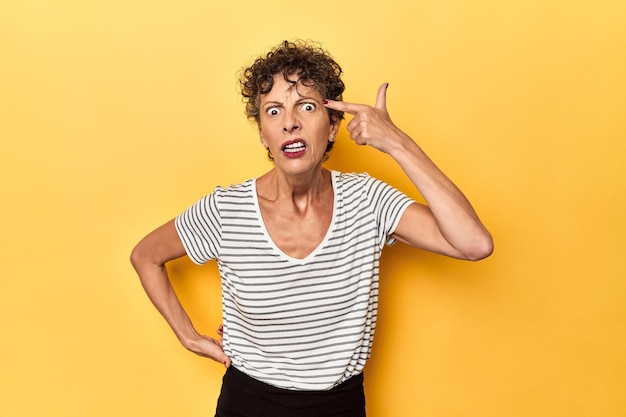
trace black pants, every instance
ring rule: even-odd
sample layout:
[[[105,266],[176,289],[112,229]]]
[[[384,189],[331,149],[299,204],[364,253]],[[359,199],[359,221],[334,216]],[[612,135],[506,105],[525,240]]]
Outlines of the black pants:
[[[264,383],[248,376],[230,365],[223,378],[223,383],[216,411],[216,417],[365,417],[365,399],[363,385],[363,375],[360,374],[327,391],[297,391],[278,388]]]

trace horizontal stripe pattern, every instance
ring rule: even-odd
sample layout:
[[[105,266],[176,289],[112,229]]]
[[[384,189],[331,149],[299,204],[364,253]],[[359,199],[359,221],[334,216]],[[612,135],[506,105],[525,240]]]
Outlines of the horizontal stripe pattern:
[[[275,246],[262,223],[254,179],[225,188],[217,187],[214,192],[204,197],[176,218],[176,227],[190,258],[199,265],[216,258],[222,281],[222,299],[224,334],[224,350],[238,369],[263,382],[282,388],[298,390],[322,390],[329,389],[362,371],[371,351],[377,316],[379,261],[383,246],[394,242],[388,238],[395,229],[404,211],[413,201],[400,191],[366,174],[342,174],[333,171],[332,178],[335,195],[333,219],[326,236],[317,249],[304,259],[292,259]]]

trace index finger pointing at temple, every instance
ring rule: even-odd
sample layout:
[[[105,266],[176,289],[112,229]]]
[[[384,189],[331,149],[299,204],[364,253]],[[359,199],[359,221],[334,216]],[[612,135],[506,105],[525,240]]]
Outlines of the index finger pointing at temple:
[[[335,110],[340,111],[354,115],[360,112],[371,107],[363,104],[359,104],[340,101],[328,100],[324,100],[325,107]]]

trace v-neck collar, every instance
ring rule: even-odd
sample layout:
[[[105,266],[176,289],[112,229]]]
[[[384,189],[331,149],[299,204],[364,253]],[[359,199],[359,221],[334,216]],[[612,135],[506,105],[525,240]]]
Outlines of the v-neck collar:
[[[324,237],[317,247],[302,259],[293,257],[287,254],[279,247],[275,243],[271,237],[267,229],[260,209],[259,198],[256,186],[256,178],[252,178],[252,188],[255,211],[259,220],[260,226],[265,237],[272,248],[283,258],[292,263],[299,264],[306,264],[318,254],[326,244],[330,237],[332,229],[334,228],[336,219],[338,184],[338,178],[339,174],[337,171],[331,170],[331,182],[333,190],[333,207],[332,218]]]

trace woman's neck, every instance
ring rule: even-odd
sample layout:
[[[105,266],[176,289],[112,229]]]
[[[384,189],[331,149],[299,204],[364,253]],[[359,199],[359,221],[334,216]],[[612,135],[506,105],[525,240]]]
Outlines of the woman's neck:
[[[297,206],[302,208],[313,202],[317,201],[325,195],[329,188],[332,188],[331,173],[326,169],[322,168],[309,173],[297,176],[289,175],[285,175],[274,168],[263,176],[257,179],[257,192],[259,196],[268,201],[281,202],[291,201]]]

